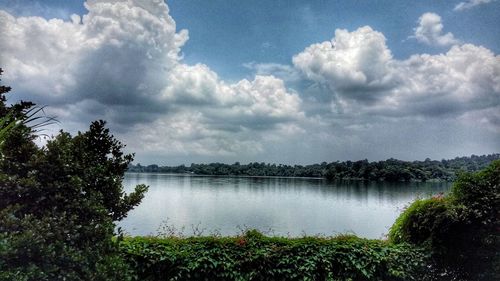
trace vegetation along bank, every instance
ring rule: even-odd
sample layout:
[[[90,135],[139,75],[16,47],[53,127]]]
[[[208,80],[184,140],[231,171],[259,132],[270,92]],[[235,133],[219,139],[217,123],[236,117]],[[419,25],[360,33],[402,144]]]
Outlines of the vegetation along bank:
[[[259,163],[239,164],[241,163],[227,164],[219,163],[182,165],[178,166],[162,166],[154,165],[142,166],[141,164],[129,165],[128,172],[171,173],[186,173],[200,175],[258,176],[301,177],[322,177],[333,180],[346,180],[350,179],[376,181],[389,181],[393,182],[404,181],[452,181],[456,179],[458,174],[462,172],[474,172],[483,169],[493,161],[500,159],[500,153],[487,155],[464,157],[457,157],[453,159],[439,161],[427,159],[423,161],[405,161],[394,159],[370,162],[368,160],[336,162],[307,165],[282,165]]]

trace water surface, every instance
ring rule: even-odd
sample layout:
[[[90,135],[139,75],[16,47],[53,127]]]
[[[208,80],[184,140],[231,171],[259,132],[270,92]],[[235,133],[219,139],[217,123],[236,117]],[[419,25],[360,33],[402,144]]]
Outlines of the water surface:
[[[184,229],[184,234],[189,235],[204,230],[203,234],[219,233],[223,235],[233,235],[241,233],[241,229],[253,228],[261,230],[269,235],[290,236],[313,235],[320,234],[329,236],[341,233],[353,233],[361,237],[372,238],[382,238],[404,207],[417,197],[428,197],[441,192],[445,192],[450,188],[450,183],[368,183],[359,181],[341,182],[330,182],[323,179],[297,178],[241,177],[224,177],[139,173],[127,173],[124,182],[126,191],[132,190],[135,185],[143,183],[150,186],[149,190],[140,206],[136,207],[119,225],[130,235],[152,235]],[[161,231],[161,226],[169,226]]]

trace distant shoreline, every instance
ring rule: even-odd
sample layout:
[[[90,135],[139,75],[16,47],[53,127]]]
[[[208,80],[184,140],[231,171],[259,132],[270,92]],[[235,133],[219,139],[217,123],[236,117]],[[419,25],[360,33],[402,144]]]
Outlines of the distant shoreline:
[[[126,174],[151,174],[176,176],[197,177],[218,177],[241,178],[266,178],[273,179],[271,178],[280,179],[309,179],[314,180],[337,181],[345,181],[380,182],[385,182],[382,180],[370,180],[359,178],[352,178],[334,179],[330,180],[325,177],[318,177],[296,176],[266,176],[234,175],[230,174],[222,175],[208,175],[202,174],[182,173],[160,172],[133,172],[127,171]],[[430,179],[425,181],[420,181],[414,180],[408,182],[437,182],[435,183],[444,182],[451,182],[453,181],[448,181],[437,179]]]
[[[473,155],[466,157],[457,157],[453,159],[445,160],[404,161],[391,158],[386,160],[370,162],[367,160],[336,162],[305,165],[291,165],[260,163],[255,162],[246,164],[235,163],[231,164],[218,163],[171,166],[159,166],[155,164],[144,166],[140,164],[134,165],[129,165],[127,173],[150,173],[180,175],[203,176],[255,177],[276,178],[300,178],[317,179],[380,182],[449,182],[454,181],[459,173],[466,172],[474,172],[482,169],[495,160],[500,159],[500,153],[479,156]]]
[[[264,176],[254,175],[256,176],[248,175],[231,175],[233,174],[215,175],[198,174],[190,173],[183,173],[161,172],[135,172],[127,171],[126,174],[150,174],[167,175],[178,176],[201,177],[223,177],[246,178],[274,178],[303,179],[307,179],[326,180],[326,178],[322,177],[310,177],[290,176]],[[354,180],[356,179],[352,179],[350,180]]]

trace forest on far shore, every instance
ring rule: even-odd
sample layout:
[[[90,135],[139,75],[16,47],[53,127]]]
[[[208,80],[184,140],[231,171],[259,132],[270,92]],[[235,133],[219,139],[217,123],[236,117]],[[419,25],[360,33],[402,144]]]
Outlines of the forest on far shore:
[[[454,181],[460,172],[474,172],[482,169],[495,160],[500,159],[500,153],[486,155],[465,157],[457,157],[453,159],[433,160],[428,158],[423,161],[404,161],[391,158],[383,161],[375,161],[371,162],[367,160],[336,162],[307,165],[291,165],[260,163],[256,162],[245,164],[236,163],[232,164],[219,163],[182,165],[178,166],[159,166],[155,164],[146,166],[129,164],[128,172],[170,173],[205,175],[255,176],[305,177],[322,177],[334,180],[344,180],[351,179],[375,181]]]

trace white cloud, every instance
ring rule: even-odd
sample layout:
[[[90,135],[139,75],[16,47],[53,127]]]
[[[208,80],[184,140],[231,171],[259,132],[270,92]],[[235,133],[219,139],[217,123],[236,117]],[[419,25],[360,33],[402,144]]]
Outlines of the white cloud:
[[[221,123],[226,126],[231,125],[247,127],[272,127],[277,123],[304,118],[304,114],[301,110],[301,99],[297,94],[288,92],[283,81],[272,76],[264,76],[258,75],[251,81],[244,79],[232,84],[228,84],[218,78],[217,74],[205,65],[199,64],[192,66],[180,64],[169,73],[167,80],[168,86],[162,91],[161,100],[168,103],[172,103],[178,106],[195,107],[206,116],[210,117],[212,121]]]
[[[1,40],[0,45],[0,62],[6,70],[5,79],[16,83],[18,91],[40,96],[40,99],[47,99],[51,102],[66,102],[89,98],[104,102],[111,100],[117,103],[125,103],[138,97],[146,98],[163,86],[159,78],[164,70],[173,67],[180,59],[180,48],[187,39],[187,31],[176,32],[175,22],[168,14],[168,8],[165,4],[146,1],[108,2],[102,1],[87,1],[84,6],[90,11],[80,19],[78,15],[73,15],[70,22],[54,19],[48,20],[38,17],[14,17],[4,11],[0,11],[0,31],[8,40]],[[140,85],[148,85],[149,90]],[[99,87],[94,86],[99,83]]]
[[[479,5],[486,4],[494,1],[492,0],[469,0],[467,1],[461,2],[454,7],[454,11],[462,11],[470,9]]]
[[[40,17],[15,17],[4,11],[0,11],[0,30],[3,36],[10,39],[0,41],[0,64],[5,70],[5,81],[13,86],[21,97],[49,106],[48,110],[78,129],[91,120],[101,118],[108,120],[115,131],[122,135],[132,137],[126,133],[131,128],[139,132],[142,145],[139,149],[161,147],[168,153],[166,141],[172,144],[172,149],[186,153],[223,155],[244,149],[248,154],[262,151],[260,142],[266,131],[275,130],[277,137],[287,134],[293,127],[290,123],[304,117],[299,96],[286,88],[283,81],[271,75],[258,75],[250,80],[244,79],[235,83],[225,83],[207,66],[202,64],[188,65],[182,62],[181,48],[188,39],[188,33],[185,29],[177,33],[175,21],[170,17],[167,5],[162,1],[131,0],[125,1],[101,0],[87,0],[85,6],[89,12],[82,17],[73,14],[70,21],[55,19],[47,20]]]
[[[299,137],[305,133],[300,124],[289,122],[277,122],[271,125],[272,131],[267,128],[258,128],[270,126],[264,115],[256,116],[245,115],[244,108],[214,108],[211,112],[198,108],[194,110],[182,106],[176,114],[164,115],[149,124],[141,123],[136,124],[128,131],[120,135],[126,139],[135,139],[129,146],[133,151],[140,151],[147,154],[185,156],[199,155],[219,159],[226,157],[232,157],[236,162],[245,156],[268,153],[268,144],[281,145],[285,139],[291,139]]]
[[[469,111],[486,109],[500,104],[500,58],[487,49],[469,44],[454,46],[445,54],[433,55],[424,54],[411,56],[408,60],[397,60],[393,58],[385,43],[385,38],[382,34],[366,26],[352,32],[337,30],[332,41],[311,45],[293,58],[294,66],[301,70],[305,78],[327,86],[332,96],[332,110],[339,114],[357,116],[364,114],[383,116],[457,116]]]
[[[334,39],[321,43],[311,45],[302,52],[293,57],[293,64],[309,79],[326,84],[330,87],[333,93],[343,98],[369,103],[379,98],[380,91],[396,83],[395,76],[390,65],[392,61],[392,55],[385,43],[385,38],[383,34],[374,30],[370,27],[366,26],[360,28],[353,32],[341,29],[336,29]]]
[[[500,56],[494,54],[488,49],[469,44],[459,46],[453,46],[447,53],[438,55],[415,55],[400,63],[398,67],[403,75],[404,83],[394,93],[392,97],[399,105],[399,112],[405,108],[411,112],[427,115],[444,115],[448,114],[459,115],[465,112],[493,107],[500,104]]]
[[[415,31],[413,38],[420,42],[428,45],[443,46],[447,46],[457,44],[460,42],[456,39],[453,34],[449,32],[443,35],[443,25],[441,21],[441,17],[437,14],[428,12],[423,14],[418,21],[418,26],[414,29]]]
[[[200,112],[186,111],[182,111],[177,114],[163,116],[156,120],[151,124],[135,124],[131,131],[124,134],[124,138],[136,139],[136,142],[130,144],[132,150],[148,153],[179,155],[183,155],[187,156],[191,155],[216,156],[221,157],[235,155],[243,151],[248,154],[254,154],[262,151],[262,145],[258,137],[247,130],[236,134],[207,126],[208,120]]]

